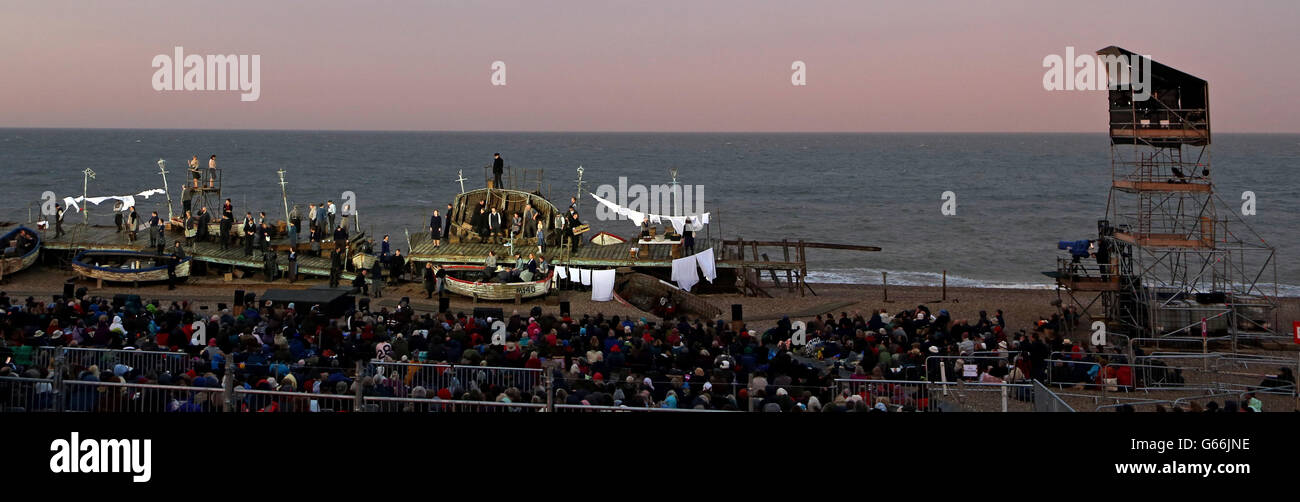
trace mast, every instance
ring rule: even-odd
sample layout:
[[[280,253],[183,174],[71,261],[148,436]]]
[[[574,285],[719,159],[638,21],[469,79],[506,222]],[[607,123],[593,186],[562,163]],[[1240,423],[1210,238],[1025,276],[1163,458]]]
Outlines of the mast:
[[[159,167],[161,176],[162,176],[164,184],[164,190],[166,195],[167,201],[168,220],[170,220],[174,217],[172,207],[172,202],[170,197],[170,193],[167,182],[165,166],[166,163],[164,159],[160,159],[157,163]]]
[[[279,177],[279,181],[282,191],[282,200],[286,223],[290,221],[290,216],[287,204],[287,199],[286,182],[284,177],[285,171],[281,169],[277,171]]]

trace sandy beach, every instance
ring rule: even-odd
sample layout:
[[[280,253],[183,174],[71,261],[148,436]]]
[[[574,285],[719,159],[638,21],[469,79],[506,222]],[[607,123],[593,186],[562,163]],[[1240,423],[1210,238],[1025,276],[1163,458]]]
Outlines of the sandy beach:
[[[754,298],[731,293],[701,296],[723,311],[723,318],[729,320],[731,305],[742,304],[744,320],[751,329],[766,329],[786,314],[793,319],[814,317],[819,314],[861,313],[865,316],[878,309],[895,312],[924,304],[933,311],[947,310],[954,320],[977,320],[981,309],[991,314],[1001,308],[1011,331],[1031,328],[1034,321],[1058,311],[1051,303],[1059,297],[1055,289],[947,288],[946,293],[939,287],[888,286],[888,301],[880,285],[828,284],[811,284],[817,295],[792,293],[782,289],[769,288],[775,298]],[[220,302],[230,304],[234,289],[261,295],[266,289],[302,289],[327,285],[324,279],[301,280],[294,284],[282,279],[270,285],[251,279],[224,280],[219,276],[191,277],[187,283],[169,291],[165,284],[144,284],[137,288],[129,284],[105,283],[103,288],[97,288],[94,280],[78,280],[77,287],[86,287],[90,296],[109,297],[120,293],[137,294],[146,300],[190,301],[198,311],[214,311]],[[648,317],[646,313],[618,302],[592,302],[587,291],[560,291],[552,295],[517,305],[511,302],[479,302],[477,306],[500,307],[508,315],[515,313],[526,315],[533,306],[541,306],[544,312],[558,314],[560,300],[569,300],[573,315],[603,313],[609,315]],[[46,298],[61,293],[63,283],[76,274],[47,266],[39,265],[8,278],[0,288],[12,297]],[[425,299],[422,284],[413,282],[384,289],[384,296],[373,303],[381,307],[394,307],[402,297],[409,297],[417,312],[436,312],[438,299]],[[1293,320],[1300,320],[1300,298],[1281,298],[1280,326],[1290,326]],[[450,294],[452,311],[471,312],[476,305],[470,298]]]

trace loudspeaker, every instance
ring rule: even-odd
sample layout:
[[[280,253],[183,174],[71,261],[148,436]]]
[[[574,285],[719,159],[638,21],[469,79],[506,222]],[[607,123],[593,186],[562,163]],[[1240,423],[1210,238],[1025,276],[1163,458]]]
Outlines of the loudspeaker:
[[[743,321],[742,304],[732,304],[731,309],[732,321]]]
[[[65,282],[63,286],[63,297],[67,299],[74,298],[75,294],[75,284],[72,282]]]
[[[450,299],[446,297],[440,297],[438,304],[438,313],[444,313],[450,311]]]
[[[233,297],[233,306],[244,306],[244,300],[245,294],[244,290],[235,290]]]
[[[489,317],[495,320],[499,319],[503,319],[504,316],[503,309],[499,308],[483,307],[475,307],[473,314],[474,318],[485,319]]]
[[[560,302],[560,309],[561,317],[566,317],[570,316],[571,312],[571,307],[570,302],[566,300]]]
[[[1211,292],[1209,293],[1196,293],[1195,298],[1197,303],[1202,304],[1226,303],[1226,294],[1223,292]]]

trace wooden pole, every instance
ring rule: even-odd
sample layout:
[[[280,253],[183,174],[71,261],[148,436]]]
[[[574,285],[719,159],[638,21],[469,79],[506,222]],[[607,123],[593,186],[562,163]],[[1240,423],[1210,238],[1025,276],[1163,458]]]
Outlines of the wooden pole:
[[[883,298],[883,302],[887,303],[889,302],[888,297],[888,293],[887,272],[882,270],[882,280]]]
[[[943,270],[942,277],[942,301],[946,301],[946,270]]]

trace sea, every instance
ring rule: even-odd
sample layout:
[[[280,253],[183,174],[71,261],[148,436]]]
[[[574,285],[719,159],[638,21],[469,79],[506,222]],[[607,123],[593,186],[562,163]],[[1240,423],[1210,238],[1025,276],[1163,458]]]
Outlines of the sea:
[[[164,186],[156,161],[166,159],[168,185],[179,209],[179,185],[186,181],[186,163],[195,154],[206,167],[208,155],[216,154],[223,173],[223,196],[231,198],[238,213],[264,211],[273,218],[283,217],[279,171],[285,171],[285,190],[292,205],[333,199],[341,208],[346,192],[351,192],[363,231],[402,243],[406,232],[422,232],[433,209],[441,209],[461,190],[485,186],[485,167],[498,151],[520,179],[527,169],[530,189],[539,188],[562,208],[576,192],[579,166],[586,191],[617,184],[668,185],[676,168],[678,184],[704,187],[701,204],[712,217],[706,235],[777,241],[783,239],[878,246],[881,252],[809,250],[809,282],[878,284],[886,271],[890,285],[938,285],[946,274],[948,286],[1050,288],[1052,280],[1041,273],[1055,268],[1058,241],[1095,238],[1098,220],[1105,217],[1110,172],[1108,139],[1102,133],[867,133],[857,134],[747,133],[390,132],[82,129],[0,129],[0,221],[26,221],[38,212],[43,192],[52,191],[59,198],[82,195],[84,169],[96,172],[87,189],[90,197],[132,194]],[[1217,134],[1210,152],[1216,192],[1228,209],[1241,214],[1244,191],[1255,194],[1256,213],[1241,218],[1276,251],[1276,281],[1282,296],[1300,296],[1300,217],[1299,134]],[[591,221],[595,229],[628,236],[637,229],[628,221]],[[165,211],[166,199],[159,196],[138,202],[139,209]],[[111,224],[111,207],[91,207],[91,220]],[[586,217],[597,205],[589,196],[579,204]],[[1271,268],[1260,281],[1272,285]]]

